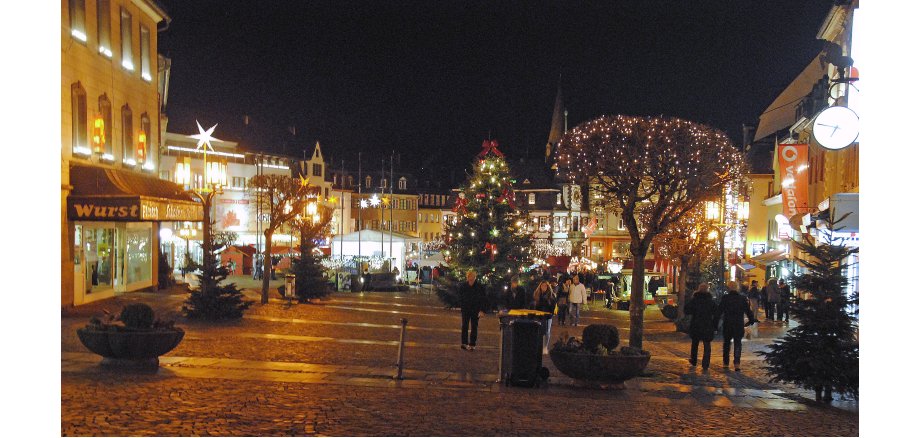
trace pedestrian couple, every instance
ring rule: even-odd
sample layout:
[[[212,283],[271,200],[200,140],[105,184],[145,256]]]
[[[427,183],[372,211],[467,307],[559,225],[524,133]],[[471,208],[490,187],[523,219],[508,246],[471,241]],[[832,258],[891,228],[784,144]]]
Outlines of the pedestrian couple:
[[[785,279],[780,279],[778,283],[776,279],[770,278],[763,290],[762,294],[766,300],[765,306],[766,318],[772,321],[781,321],[788,322],[789,318],[789,309],[792,295],[790,286],[786,284]]]
[[[560,326],[565,326],[567,318],[572,326],[578,326],[581,306],[587,302],[587,290],[584,284],[581,283],[579,275],[574,275],[573,277],[567,278],[560,285],[557,295],[558,318]]]
[[[702,342],[704,347],[702,362],[702,370],[707,372],[710,362],[711,344],[720,319],[722,319],[723,343],[723,366],[729,368],[730,350],[734,347],[733,362],[735,371],[740,371],[741,341],[744,334],[744,327],[758,321],[751,310],[747,298],[739,294],[737,282],[731,281],[727,285],[729,290],[717,305],[709,291],[708,283],[701,284],[685,307],[685,314],[691,316],[690,333],[691,338],[690,365],[696,367],[699,343]],[[748,319],[748,324],[743,323],[745,314]]]

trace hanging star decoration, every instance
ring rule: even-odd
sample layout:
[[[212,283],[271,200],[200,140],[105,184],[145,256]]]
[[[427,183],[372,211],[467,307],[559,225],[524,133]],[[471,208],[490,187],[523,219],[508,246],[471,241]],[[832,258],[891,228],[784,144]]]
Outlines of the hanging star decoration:
[[[390,198],[388,197],[384,197],[383,196],[382,201],[384,207],[389,207],[390,203]]]
[[[380,198],[378,198],[377,194],[375,194],[370,198],[369,202],[372,207],[377,207],[380,203]]]
[[[334,196],[330,196],[328,199],[328,202],[332,203],[336,203],[338,200],[338,198]]]
[[[359,205],[360,203],[360,208],[365,209],[368,207],[368,203],[367,200],[365,200],[361,199]]]
[[[200,150],[203,145],[206,145],[206,150],[209,149],[213,151],[213,148],[210,141],[222,141],[210,135],[214,132],[217,125],[217,123],[207,130],[204,130],[200,123],[196,120],[197,128],[198,126],[199,133],[194,135],[187,136],[198,140],[196,147],[196,150]]]
[[[305,177],[303,175],[299,175],[300,182],[300,186],[303,187],[307,187],[309,183],[307,178],[303,178]]]
[[[498,142],[495,140],[485,140],[482,145],[483,150],[479,153],[477,157],[481,159],[485,157],[491,153],[499,157],[504,157],[503,153],[498,150]]]

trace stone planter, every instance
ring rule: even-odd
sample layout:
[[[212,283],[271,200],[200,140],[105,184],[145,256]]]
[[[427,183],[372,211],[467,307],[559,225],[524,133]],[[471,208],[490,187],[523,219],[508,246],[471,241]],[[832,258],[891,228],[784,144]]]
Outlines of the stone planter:
[[[86,328],[77,329],[77,334],[85,347],[94,353],[104,357],[102,365],[112,365],[122,367],[157,367],[159,363],[158,357],[169,352],[179,344],[184,336],[184,331],[179,328],[164,330],[134,331],[119,331],[97,330]]]
[[[647,366],[651,356],[647,354],[638,356],[617,354],[605,356],[578,352],[553,351],[549,352],[553,363],[559,371],[569,377],[575,379],[576,383],[582,386],[598,387],[612,389],[625,389],[623,382],[639,375]]]

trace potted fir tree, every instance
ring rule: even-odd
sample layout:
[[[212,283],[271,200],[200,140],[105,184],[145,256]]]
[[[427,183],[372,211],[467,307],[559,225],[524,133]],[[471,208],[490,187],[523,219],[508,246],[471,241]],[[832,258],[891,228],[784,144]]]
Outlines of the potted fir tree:
[[[153,309],[142,303],[134,303],[124,307],[117,319],[112,314],[104,318],[93,317],[87,326],[77,330],[78,337],[87,349],[103,357],[102,365],[124,367],[156,368],[159,364],[158,357],[174,349],[181,341],[185,334],[181,328],[175,327],[172,321],[163,321],[155,319]]]

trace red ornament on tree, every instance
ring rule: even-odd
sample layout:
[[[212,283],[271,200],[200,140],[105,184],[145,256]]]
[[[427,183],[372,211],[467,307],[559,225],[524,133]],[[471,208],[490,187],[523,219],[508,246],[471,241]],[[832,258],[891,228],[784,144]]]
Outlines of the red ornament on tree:
[[[463,193],[460,193],[458,197],[452,210],[457,213],[463,215],[467,213],[467,208],[468,201]]]
[[[488,252],[490,256],[490,261],[494,261],[496,256],[498,252],[498,246],[489,242],[487,242],[484,246],[484,250],[480,253],[486,253]]]

